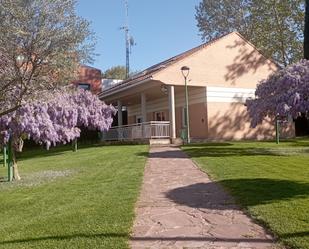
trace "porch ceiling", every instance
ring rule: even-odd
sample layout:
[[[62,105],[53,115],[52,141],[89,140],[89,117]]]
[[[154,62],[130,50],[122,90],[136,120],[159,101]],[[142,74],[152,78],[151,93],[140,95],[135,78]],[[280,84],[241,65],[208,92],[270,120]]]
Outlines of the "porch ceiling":
[[[151,92],[151,90],[155,91],[157,87],[158,88],[160,89],[161,82],[156,81],[149,79],[151,80],[148,80],[142,84],[137,85],[129,87],[130,88],[122,88],[118,90],[114,91],[107,91],[107,93],[104,93],[104,90],[100,98],[100,99],[110,104],[116,104],[118,100],[121,100],[125,106],[127,103],[134,104],[137,100],[140,101],[140,94],[143,92]]]
[[[125,96],[123,96],[119,99],[117,99],[113,104],[119,100],[121,100],[123,105],[126,106],[133,105],[141,103],[141,94],[142,92],[145,93],[147,101],[150,101],[156,99],[161,98],[165,96],[168,97],[166,96],[168,95],[161,91],[161,85],[156,85],[144,90],[145,91],[138,92]]]
[[[168,94],[167,89],[168,85],[160,81],[149,80],[149,81],[144,83],[122,91],[116,92],[105,97],[104,95],[100,98],[104,101],[109,104],[117,105],[117,101],[120,100],[122,101],[122,105],[127,106],[133,105],[141,103],[141,93],[145,93],[148,102],[149,101],[164,97],[168,98]],[[183,92],[184,90],[184,86],[175,86],[175,93]],[[161,88],[164,84],[166,86],[166,90],[164,93]],[[188,86],[190,88],[194,88],[196,87]]]

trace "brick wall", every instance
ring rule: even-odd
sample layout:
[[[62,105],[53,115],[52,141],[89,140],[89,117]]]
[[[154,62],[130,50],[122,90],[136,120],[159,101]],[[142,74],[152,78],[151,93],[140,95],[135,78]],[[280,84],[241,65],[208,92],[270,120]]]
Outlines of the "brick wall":
[[[99,69],[88,66],[82,65],[79,69],[79,75],[77,80],[72,83],[76,85],[83,84],[89,84],[91,92],[98,94],[101,90],[102,86],[101,81],[102,77],[101,76],[101,70]]]

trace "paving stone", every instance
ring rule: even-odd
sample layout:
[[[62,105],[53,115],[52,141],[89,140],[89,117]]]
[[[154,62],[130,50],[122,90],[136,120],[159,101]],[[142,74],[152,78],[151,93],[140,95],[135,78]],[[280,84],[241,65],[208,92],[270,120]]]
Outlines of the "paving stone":
[[[172,249],[200,249],[204,248],[211,249],[264,249],[277,248],[271,235],[267,234],[263,228],[255,223],[238,208],[232,197],[225,192],[221,186],[216,183],[211,181],[207,175],[196,167],[196,166],[180,149],[173,147],[151,147],[149,158],[146,165],[142,190],[136,208],[136,218],[134,222],[133,231],[130,242],[131,249],[161,249],[165,248]]]

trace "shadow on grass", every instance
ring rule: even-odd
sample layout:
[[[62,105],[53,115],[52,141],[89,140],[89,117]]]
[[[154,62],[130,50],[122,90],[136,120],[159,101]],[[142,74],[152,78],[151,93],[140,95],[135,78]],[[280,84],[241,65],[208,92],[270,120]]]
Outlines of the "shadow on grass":
[[[61,155],[65,153],[65,152],[72,151],[72,146],[71,144],[68,144],[64,145],[59,145],[55,147],[52,147],[48,150],[42,147],[36,148],[31,148],[23,150],[23,152],[18,152],[17,155],[17,159],[20,161],[31,158],[41,157],[45,157],[52,156]],[[78,146],[78,150],[86,149],[89,148],[94,147],[98,147],[102,145],[94,144],[92,145],[82,145]]]
[[[282,200],[301,198],[305,198],[309,196],[309,184],[285,180],[257,178],[252,179],[231,179],[214,182],[204,183],[200,183],[173,189],[166,193],[166,196],[174,202],[178,204],[184,205],[195,208],[222,209],[237,209],[237,207],[234,203],[232,198],[226,193],[220,185],[222,185],[230,190],[231,194],[236,197],[244,207],[254,206],[264,204],[276,202]]]
[[[290,145],[294,147],[309,147],[309,138],[307,137],[303,138],[299,138],[291,141],[287,140],[286,142],[290,142]]]
[[[183,147],[185,154],[180,152],[176,150],[170,150],[154,152],[150,152],[149,154],[145,152],[137,153],[138,156],[143,156],[151,158],[188,158],[187,153],[191,157],[220,157],[243,156],[289,156],[292,154],[305,153],[309,153],[309,149],[299,150],[295,149],[295,150],[284,147],[260,148],[262,147],[228,147],[234,144],[224,143],[221,148],[222,143],[208,143],[204,144],[190,145],[190,147],[185,146]]]
[[[217,148],[207,147],[201,146],[203,147],[184,148],[184,151],[192,157],[220,157],[241,156],[288,156],[288,154],[294,151],[285,150],[285,148],[268,148],[248,147],[243,147],[239,148],[235,147],[231,148],[227,148],[223,147],[224,148]],[[309,147],[308,150],[304,150],[303,153],[305,152],[309,152]]]
[[[5,241],[0,242],[0,245],[17,244],[21,243],[38,242],[49,240],[55,240],[59,241],[64,240],[68,240],[78,238],[118,238],[122,238],[129,239],[132,241],[158,241],[156,240],[165,241],[200,241],[221,242],[235,242],[239,243],[244,242],[267,243],[273,242],[271,239],[249,238],[234,238],[216,237],[208,236],[200,237],[202,236],[194,237],[193,236],[187,237],[182,236],[172,237],[140,237],[134,236],[136,237],[131,237],[125,233],[112,233],[90,234],[85,234],[81,233],[81,234],[66,235],[58,236],[49,236],[34,238],[29,238],[13,240]]]
[[[209,142],[205,143],[201,143],[186,145],[183,146],[186,147],[192,147],[190,146],[199,147],[216,147],[227,146],[231,146],[235,145],[233,143],[223,142]]]
[[[17,240],[2,241],[1,240],[0,245],[11,244],[21,243],[36,242],[44,241],[49,240],[67,240],[81,238],[129,238],[129,235],[126,233],[110,233],[90,234],[80,233],[78,234],[67,235],[47,236],[34,238],[16,239]]]
[[[210,144],[209,147],[205,147],[205,144],[199,147],[195,146],[195,144],[193,148],[184,148],[184,151],[191,157],[218,157],[241,156],[282,156],[284,155],[277,152],[271,149],[262,148],[248,147],[243,148],[225,147],[213,147],[212,148]],[[182,153],[176,150],[172,151],[168,150],[169,151],[152,152],[148,154],[144,153],[139,153],[136,155],[143,156],[147,156],[147,154],[149,158],[189,158],[185,153]]]
[[[225,147],[221,148],[217,147],[205,147],[205,144],[199,147],[195,145],[193,148],[184,148],[184,151],[191,157],[217,157],[240,156],[255,156],[259,155],[264,156],[282,156],[282,154],[278,154],[278,152],[270,149],[262,148],[249,147],[243,148],[237,148]],[[156,152],[146,153],[139,153],[136,155],[143,156],[147,156],[147,154],[149,158],[189,158],[186,154],[176,150],[174,151],[164,151]]]
[[[303,232],[287,233],[280,236],[284,238],[288,238],[303,237],[308,237],[309,235],[309,231],[305,231]]]
[[[0,179],[0,183],[4,182],[8,182],[8,178],[6,177],[2,177],[1,175]]]
[[[17,157],[18,161],[26,160],[27,159],[41,157],[45,157],[61,155],[69,151],[72,151],[72,147],[71,143],[66,145],[61,145],[54,147],[52,147],[48,150],[42,147],[40,148],[34,148],[26,149],[22,152],[17,152]],[[101,148],[105,147],[118,146],[116,147],[123,146],[128,146],[126,145],[114,145],[94,144],[83,144],[78,146],[78,149],[77,154],[79,150],[81,150],[90,148],[103,147]]]

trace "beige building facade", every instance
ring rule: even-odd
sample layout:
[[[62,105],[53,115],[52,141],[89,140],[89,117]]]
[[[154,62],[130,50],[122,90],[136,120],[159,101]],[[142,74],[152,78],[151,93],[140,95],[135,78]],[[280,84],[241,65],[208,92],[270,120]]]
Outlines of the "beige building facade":
[[[190,68],[187,80],[188,90],[190,137],[194,140],[229,140],[252,139],[269,139],[274,137],[274,125],[272,121],[268,120],[254,129],[250,127],[250,119],[246,110],[245,102],[247,98],[253,98],[256,86],[261,80],[265,79],[272,73],[277,70],[277,65],[272,61],[266,58],[250,43],[239,34],[234,32],[211,42],[192,49],[153,66],[136,75],[131,78],[103,91],[99,96],[104,101],[118,106],[118,127],[154,122],[157,126],[161,123],[169,126],[168,136],[173,139],[181,136],[186,125],[185,104],[185,95],[184,78],[180,69],[185,65]],[[128,123],[124,125],[122,110],[126,110]]]

